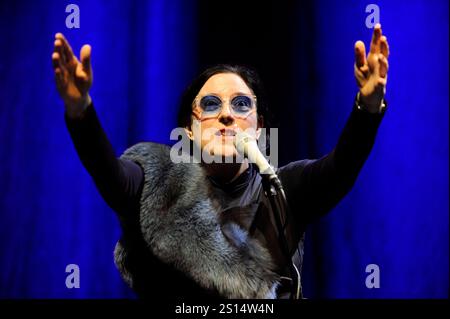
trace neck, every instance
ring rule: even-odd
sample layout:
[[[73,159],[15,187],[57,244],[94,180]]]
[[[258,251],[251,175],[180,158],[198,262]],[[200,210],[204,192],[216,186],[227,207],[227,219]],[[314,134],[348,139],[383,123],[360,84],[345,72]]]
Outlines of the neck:
[[[247,160],[245,160],[241,163],[217,163],[203,164],[207,172],[208,176],[212,177],[219,182],[223,184],[231,183],[241,175],[249,166]]]

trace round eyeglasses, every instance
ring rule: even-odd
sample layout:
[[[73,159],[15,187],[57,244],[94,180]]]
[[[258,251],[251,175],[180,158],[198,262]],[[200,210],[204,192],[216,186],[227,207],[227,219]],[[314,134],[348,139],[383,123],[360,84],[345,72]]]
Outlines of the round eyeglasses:
[[[225,102],[228,102],[230,113],[234,116],[241,119],[245,119],[256,110],[256,96],[252,95],[243,94],[239,94],[232,96],[228,99],[223,99],[217,95],[211,94],[205,95],[200,95],[195,98],[193,103],[194,107],[194,113],[198,118],[202,120],[214,118],[218,117],[222,111]]]

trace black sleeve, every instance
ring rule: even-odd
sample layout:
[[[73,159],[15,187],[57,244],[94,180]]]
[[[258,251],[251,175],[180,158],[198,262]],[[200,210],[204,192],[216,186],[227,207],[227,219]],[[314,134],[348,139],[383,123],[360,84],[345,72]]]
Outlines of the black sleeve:
[[[355,182],[357,177],[373,146],[378,128],[385,113],[374,114],[358,109],[355,101],[354,106],[335,148],[328,154],[319,159],[313,160],[304,160],[293,162],[279,169],[278,174],[285,189],[286,196],[294,217],[303,227],[316,218],[321,216],[331,210],[350,190]]]
[[[143,184],[143,172],[141,167],[134,162],[127,160],[116,158],[113,148],[108,139],[101,125],[93,105],[91,103],[86,110],[84,116],[80,119],[71,119],[65,113],[65,122],[81,162],[90,174],[103,198],[112,209],[119,213],[127,212],[136,208],[139,202]]]

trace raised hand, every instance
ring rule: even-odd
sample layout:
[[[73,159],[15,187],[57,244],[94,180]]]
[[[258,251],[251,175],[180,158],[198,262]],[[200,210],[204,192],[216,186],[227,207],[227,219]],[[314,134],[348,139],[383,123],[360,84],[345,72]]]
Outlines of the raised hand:
[[[385,94],[387,80],[388,64],[389,48],[387,38],[382,35],[381,25],[377,24],[374,29],[370,47],[370,51],[366,58],[365,44],[361,41],[357,41],[355,44],[355,59],[354,72],[356,80],[360,90],[359,93],[360,102],[370,112],[374,113],[378,112]]]
[[[84,111],[91,102],[89,90],[92,85],[93,77],[91,62],[91,47],[88,45],[84,45],[80,52],[81,63],[73,53],[69,43],[61,33],[55,34],[54,50],[52,57],[52,62],[55,75],[56,85],[59,93],[64,102],[68,116],[74,118],[82,117]]]

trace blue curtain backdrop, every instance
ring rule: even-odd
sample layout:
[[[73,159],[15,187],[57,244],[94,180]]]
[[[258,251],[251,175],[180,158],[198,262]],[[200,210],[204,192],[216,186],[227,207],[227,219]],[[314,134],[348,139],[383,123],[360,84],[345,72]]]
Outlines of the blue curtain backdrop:
[[[209,30],[208,40],[218,46],[202,46],[205,28],[219,11],[203,11],[201,1],[1,1],[0,9],[0,298],[133,298],[134,294],[122,281],[113,263],[113,249],[121,231],[113,211],[104,203],[77,157],[63,120],[63,106],[54,87],[51,60],[54,33],[61,31],[66,35],[77,54],[84,43],[92,44],[94,76],[92,96],[101,121],[118,155],[131,144],[146,140],[167,143],[175,121],[180,93],[210,56],[221,57],[227,48],[237,54],[240,46],[233,46],[233,39],[239,39],[239,27],[231,28],[226,39]],[[449,289],[448,126],[448,1],[378,1],[383,29],[390,42],[391,50],[388,92],[389,109],[381,125],[375,146],[352,191],[330,214],[309,227],[303,276],[305,296],[313,298],[447,298]],[[277,52],[276,59],[261,66],[261,74],[275,74],[280,62],[290,66],[292,74],[281,93],[288,95],[292,105],[271,105],[279,119],[281,136],[294,136],[295,145],[286,143],[281,157],[283,161],[322,156],[333,148],[349,114],[352,102],[357,90],[353,75],[353,45],[358,38],[368,44],[372,31],[365,26],[365,1],[321,1],[302,1],[291,8],[273,3],[274,12],[287,11],[295,13],[289,23],[279,19],[289,30],[290,52],[280,52],[281,40],[268,43],[264,52]],[[67,29],[65,8],[70,3],[76,3],[82,12],[80,29]],[[365,285],[367,264],[378,264],[381,273],[379,289],[368,289]],[[68,264],[77,264],[80,269],[80,289],[67,289],[65,268]],[[224,30],[232,20],[229,15],[224,21]],[[284,82],[271,77],[267,83]],[[244,35],[247,21],[241,27]]]
[[[132,293],[123,283],[113,263],[113,248],[120,235],[119,225],[113,211],[104,203],[90,178],[78,159],[63,121],[63,105],[54,87],[51,62],[54,34],[59,31],[66,35],[77,55],[83,43],[91,43],[94,80],[92,96],[101,121],[118,155],[128,146],[143,140],[168,141],[171,128],[175,126],[176,107],[180,92],[194,75],[196,62],[195,45],[195,14],[190,3],[181,1],[76,1],[80,9],[80,29],[65,28],[66,8],[70,1],[17,1],[1,2],[1,34],[1,126],[0,133],[2,144],[1,158],[0,247],[0,297],[15,298],[87,298],[134,297]],[[80,289],[67,289],[65,285],[65,269],[67,264],[77,264],[80,269]]]
[[[380,127],[375,146],[352,191],[331,213],[310,229],[305,272],[314,275],[303,278],[312,296],[338,298],[447,298],[449,290],[449,187],[448,157],[449,135],[448,64],[449,58],[448,43],[448,1],[314,1],[314,42],[316,82],[312,106],[314,110],[314,131],[316,150],[318,156],[332,149],[345,122],[355,90],[352,72],[353,54],[352,48],[356,39],[369,40],[370,32],[363,27],[367,14],[364,8],[370,3],[376,3],[380,9],[381,24],[390,44],[389,72],[387,90],[389,109]],[[365,285],[367,264],[377,264],[380,269],[380,289],[367,289]]]

